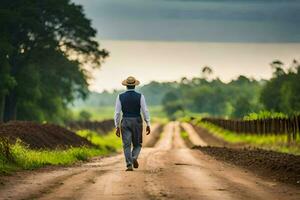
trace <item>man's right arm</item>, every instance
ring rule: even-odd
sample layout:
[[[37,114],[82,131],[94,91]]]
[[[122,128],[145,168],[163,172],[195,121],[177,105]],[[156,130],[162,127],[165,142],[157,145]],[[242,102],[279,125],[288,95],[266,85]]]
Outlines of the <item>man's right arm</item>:
[[[119,94],[116,100],[115,109],[114,121],[116,129],[116,134],[119,138],[120,134],[120,128],[119,128],[121,116],[121,103],[119,98]]]

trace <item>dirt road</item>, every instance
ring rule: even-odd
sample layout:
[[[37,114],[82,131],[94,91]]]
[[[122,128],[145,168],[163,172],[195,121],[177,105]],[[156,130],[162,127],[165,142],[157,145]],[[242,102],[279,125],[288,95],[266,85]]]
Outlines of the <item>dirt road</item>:
[[[101,199],[185,199],[196,199],[211,200],[216,199],[229,200],[260,199],[265,200],[300,199],[300,192],[299,188],[271,181],[265,178],[261,178],[252,173],[240,168],[220,162],[196,150],[188,149],[180,136],[179,122],[171,122],[165,126],[161,138],[153,148],[144,148],[139,159],[140,165],[139,169],[132,172],[125,172],[123,154],[105,158],[97,158],[90,162],[67,168],[49,169],[39,170],[32,172],[23,172],[19,173],[15,176],[6,178],[0,187],[0,199],[82,199],[86,200]],[[202,142],[201,139],[194,138],[195,141]]]

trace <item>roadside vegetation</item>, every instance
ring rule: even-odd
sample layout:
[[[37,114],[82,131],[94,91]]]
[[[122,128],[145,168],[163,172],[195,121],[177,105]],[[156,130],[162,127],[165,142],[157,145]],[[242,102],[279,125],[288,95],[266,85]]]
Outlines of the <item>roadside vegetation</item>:
[[[122,143],[121,139],[116,137],[115,133],[113,131],[108,134],[104,135],[99,135],[97,132],[89,130],[79,130],[81,131],[77,131],[77,134],[82,137],[86,138],[88,140],[93,144],[97,146],[98,148],[102,149],[103,153],[107,154],[108,153],[116,152],[122,147]]]
[[[186,131],[182,130],[181,129],[180,135],[183,140],[184,140],[185,144],[189,147],[193,147],[193,145],[190,140],[189,137],[189,135]]]
[[[34,169],[50,165],[68,165],[73,164],[79,161],[85,161],[94,156],[106,155],[110,153],[115,152],[121,147],[121,141],[116,139],[113,133],[110,133],[106,135],[98,135],[97,133],[89,131],[79,131],[78,134],[89,139],[95,146],[93,147],[73,147],[66,149],[56,149],[52,150],[48,149],[35,150],[28,148],[28,146],[19,140],[14,144],[10,144],[6,138],[0,138],[0,172],[1,174],[23,169]]]
[[[207,130],[216,137],[221,139],[229,143],[239,146],[247,146],[258,147],[263,149],[272,150],[284,153],[288,153],[293,154],[300,155],[300,138],[296,138],[298,139],[293,143],[289,143],[286,135],[282,134],[283,135],[268,134],[270,135],[265,135],[245,134],[247,133],[240,134],[227,130],[224,129],[220,127],[207,122],[203,122],[199,121],[196,124]]]
[[[243,120],[251,120],[266,119],[283,118],[288,118],[288,115],[281,112],[277,112],[263,111],[259,111],[261,112],[254,113],[250,113],[243,117]]]
[[[189,136],[187,132],[185,131],[181,131],[180,134],[182,139],[187,140],[189,139]]]

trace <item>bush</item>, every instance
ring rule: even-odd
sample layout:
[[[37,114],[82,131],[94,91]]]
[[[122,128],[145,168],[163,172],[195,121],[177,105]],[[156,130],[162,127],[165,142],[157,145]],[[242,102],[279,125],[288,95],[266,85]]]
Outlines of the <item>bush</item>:
[[[6,138],[0,137],[0,162],[7,162],[5,163],[14,161],[11,151],[11,145],[9,144],[9,140]]]
[[[89,121],[91,118],[92,117],[91,113],[87,112],[89,111],[84,111],[84,110],[80,112],[79,115],[79,119],[82,121]]]

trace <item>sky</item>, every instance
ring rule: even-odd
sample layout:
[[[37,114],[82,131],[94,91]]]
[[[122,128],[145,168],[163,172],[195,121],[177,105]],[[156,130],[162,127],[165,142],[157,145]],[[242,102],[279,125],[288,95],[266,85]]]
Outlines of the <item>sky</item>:
[[[103,47],[110,51],[111,55],[102,66],[100,70],[92,71],[94,79],[91,83],[91,89],[96,91],[109,90],[121,87],[119,82],[129,75],[136,75],[144,84],[154,80],[161,81],[178,80],[184,76],[190,77],[194,75],[199,75],[201,67],[208,65],[214,69],[215,75],[226,81],[235,78],[238,74],[242,74],[259,78],[269,78],[271,74],[269,63],[275,59],[281,59],[287,64],[295,58],[300,58],[300,0],[294,0],[73,0],[82,5],[87,16],[98,31],[97,39]]]

